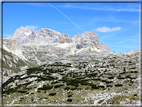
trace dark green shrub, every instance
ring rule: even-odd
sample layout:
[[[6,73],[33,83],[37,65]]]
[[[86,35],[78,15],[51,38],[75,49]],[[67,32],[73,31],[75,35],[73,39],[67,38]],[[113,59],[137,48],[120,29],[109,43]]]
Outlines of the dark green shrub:
[[[55,85],[54,88],[58,88],[62,86],[64,86],[64,84],[58,84],[60,85]]]
[[[107,84],[114,82],[112,81],[106,81]]]
[[[89,84],[85,81],[81,82],[81,85],[87,85]]]
[[[121,84],[115,84],[116,87],[121,87],[123,85]]]
[[[51,82],[51,84],[55,84],[60,82],[58,81],[54,82]]]
[[[72,102],[72,99],[67,99],[68,102]]]
[[[39,90],[37,90],[37,92],[42,92]]]
[[[102,85],[97,86],[100,88],[106,88]]]
[[[117,79],[125,79],[125,77],[122,77],[118,76]]]
[[[99,87],[95,85],[91,85],[91,88],[95,89],[99,89]]]
[[[138,71],[132,71],[129,73],[138,73]]]
[[[130,78],[131,80],[131,75],[128,75],[124,78]]]
[[[49,96],[53,96],[57,94],[55,93],[49,93]]]
[[[28,91],[24,90],[18,90],[19,93],[26,93]]]
[[[127,72],[121,72],[123,73],[119,73],[121,74],[125,74]]]
[[[72,95],[68,95],[68,97],[72,97]]]
[[[70,84],[73,86],[78,87],[78,83],[73,83],[75,84]]]
[[[69,87],[65,87],[64,90],[69,90],[71,88]]]
[[[108,77],[108,79],[113,79],[115,77]]]
[[[38,90],[43,90],[52,89],[53,86],[50,86],[46,85],[48,86],[44,85],[43,86],[42,88],[38,88]]]
[[[103,82],[107,82],[107,80],[100,80]]]
[[[107,87],[113,87],[113,85],[107,85]]]
[[[26,92],[26,94],[29,94],[29,92]]]

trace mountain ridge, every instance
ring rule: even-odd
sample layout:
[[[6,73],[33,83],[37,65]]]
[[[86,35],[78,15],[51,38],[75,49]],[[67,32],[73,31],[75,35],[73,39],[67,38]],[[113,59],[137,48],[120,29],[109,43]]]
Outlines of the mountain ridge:
[[[105,44],[105,46],[102,44],[100,44],[99,39],[99,35],[96,33],[92,31],[93,32],[86,31],[86,32],[81,34],[79,33],[72,38],[71,37],[70,39],[68,34],[61,33],[54,30],[49,29],[45,28],[41,28],[41,29],[37,31],[31,30],[26,29],[28,28],[24,28],[23,26],[18,29],[17,29],[13,35],[13,36],[8,37],[6,38],[13,39],[14,39],[20,42],[21,45],[24,45],[29,43],[30,44],[38,44],[43,43],[41,44],[57,43],[70,43],[74,42],[79,44],[80,43],[82,44],[82,48],[83,47],[89,46],[99,48],[103,50],[104,51],[111,52],[110,48]]]

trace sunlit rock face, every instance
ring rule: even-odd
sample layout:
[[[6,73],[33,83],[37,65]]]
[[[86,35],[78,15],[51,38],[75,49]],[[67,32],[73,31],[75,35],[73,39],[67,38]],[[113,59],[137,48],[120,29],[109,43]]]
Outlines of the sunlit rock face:
[[[97,33],[93,32],[87,32],[89,31],[86,32],[82,34],[78,33],[80,34],[74,36],[72,39],[75,43],[81,43],[82,45],[82,47],[88,47],[86,46],[93,47],[100,49],[104,51],[111,52],[110,48],[104,43],[100,44],[99,39],[99,35]]]
[[[43,44],[59,42],[60,43],[69,43],[73,41],[70,39],[69,40],[69,35],[65,34],[62,34],[56,31],[49,29],[43,28],[40,30],[39,31],[29,30],[26,28],[24,28],[23,26],[21,27],[14,32],[16,33],[12,34],[14,35],[6,38],[9,38],[14,39],[18,41],[22,44],[34,44],[41,43]]]
[[[110,48],[104,43],[103,42],[101,46],[104,51],[111,52]]]

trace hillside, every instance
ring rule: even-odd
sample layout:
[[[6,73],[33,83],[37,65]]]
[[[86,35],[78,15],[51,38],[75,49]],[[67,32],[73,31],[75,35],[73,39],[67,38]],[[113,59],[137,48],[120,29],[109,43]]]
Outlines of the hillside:
[[[140,105],[140,67],[140,51],[132,51],[122,54],[116,53],[112,53],[110,48],[104,43],[101,44],[99,41],[99,35],[94,32],[86,32],[82,34],[75,35],[71,40],[68,34],[64,34],[50,29],[43,28],[38,31],[32,31],[27,29],[23,27],[18,28],[12,36],[3,39],[3,70],[4,80],[2,85],[3,87],[3,100],[4,104],[49,104],[90,104],[98,105],[100,104],[106,106],[109,104],[114,105],[131,105],[133,106]]]

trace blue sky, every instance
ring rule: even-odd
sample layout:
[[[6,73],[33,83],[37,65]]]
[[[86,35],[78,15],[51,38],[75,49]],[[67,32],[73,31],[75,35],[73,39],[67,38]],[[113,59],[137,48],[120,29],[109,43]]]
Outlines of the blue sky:
[[[135,50],[139,49],[139,3],[49,3],[51,4],[45,3],[4,3],[3,6],[3,36],[4,38],[14,34],[17,28],[23,26],[31,30],[39,30],[42,28],[48,28],[62,33],[69,34],[70,38],[71,38],[79,33],[83,33],[87,31],[93,31],[97,33],[98,33],[99,37],[100,43],[105,43],[110,47],[111,51],[117,51],[118,53],[122,53],[127,52],[131,50]]]

